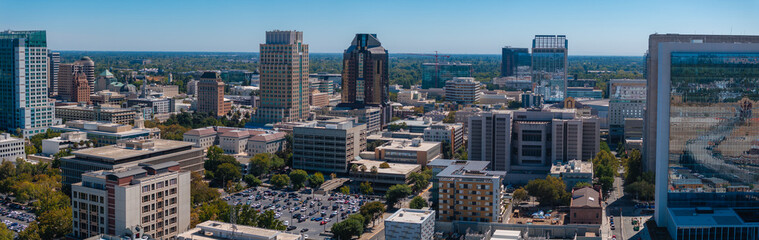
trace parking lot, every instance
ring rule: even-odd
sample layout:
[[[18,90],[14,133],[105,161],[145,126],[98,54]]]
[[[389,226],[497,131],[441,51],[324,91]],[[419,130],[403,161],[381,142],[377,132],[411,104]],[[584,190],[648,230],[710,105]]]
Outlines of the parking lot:
[[[36,216],[35,215],[23,209],[25,207],[5,201],[4,201],[0,207],[0,221],[5,224],[7,228],[17,233],[22,231],[28,227],[28,224],[36,220]]]
[[[312,194],[308,194],[301,192],[274,190],[262,187],[248,189],[225,198],[226,201],[231,205],[247,204],[260,211],[270,210],[274,211],[279,220],[289,226],[287,232],[295,234],[301,234],[308,235],[308,239],[324,239],[328,237],[320,234],[329,230],[334,223],[346,218],[353,213],[358,213],[360,206],[367,202],[379,200],[362,196],[352,195],[346,195],[335,193],[328,195]]]

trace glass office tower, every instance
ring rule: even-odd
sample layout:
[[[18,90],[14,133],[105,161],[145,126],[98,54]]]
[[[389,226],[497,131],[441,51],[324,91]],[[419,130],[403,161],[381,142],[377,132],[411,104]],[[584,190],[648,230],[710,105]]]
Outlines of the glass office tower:
[[[452,62],[442,62],[438,63],[422,63],[422,89],[437,88],[443,88],[446,82],[456,77],[472,77],[472,65],[468,63]]]
[[[670,42],[658,43],[657,55],[658,61],[657,118],[656,181],[656,220],[658,225],[667,227],[673,239],[759,239],[759,194],[755,185],[759,182],[759,118],[754,114],[759,98],[759,44],[706,43],[701,39],[694,39],[690,42]]]
[[[534,92],[543,95],[546,102],[562,102],[566,96],[567,74],[568,65],[567,58],[568,42],[565,35],[536,35],[533,41],[532,52],[532,79],[535,86]]]

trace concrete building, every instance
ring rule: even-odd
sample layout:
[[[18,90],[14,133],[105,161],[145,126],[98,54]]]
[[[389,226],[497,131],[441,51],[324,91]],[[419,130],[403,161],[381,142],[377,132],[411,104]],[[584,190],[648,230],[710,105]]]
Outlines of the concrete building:
[[[55,52],[48,49],[48,75],[47,73],[48,79],[48,96],[52,98],[58,95],[58,75],[60,67],[60,52]]]
[[[172,98],[178,95],[179,93],[178,89],[179,85],[160,85],[153,83],[152,84],[144,86],[148,92],[159,94],[163,97],[168,98]]]
[[[125,104],[129,107],[133,107],[137,106],[151,109],[153,114],[162,114],[171,113],[172,107],[172,102],[170,98],[159,98],[148,97],[144,98],[138,98],[128,99]]]
[[[424,130],[423,139],[430,142],[439,142],[442,144],[450,144],[450,149],[454,152],[458,149],[463,146],[464,136],[463,125],[458,123],[452,124],[437,123],[432,125]]]
[[[503,220],[502,216],[505,211],[502,204],[502,181],[507,173],[502,171],[487,171],[489,162],[477,161],[435,159],[429,164],[433,170],[433,179],[432,199],[437,199],[437,208],[438,220],[443,222],[460,221],[489,222],[499,222]]]
[[[435,211],[429,210],[424,210],[401,208],[389,217],[384,220],[385,228],[385,240],[432,240],[435,232],[434,226],[435,224]]]
[[[85,56],[71,64],[60,64],[59,68],[58,83],[58,94],[59,98],[65,101],[76,102],[75,94],[80,88],[89,90],[88,94],[93,94],[94,92],[95,83],[94,62],[89,57]],[[76,74],[77,72],[81,72],[85,74],[85,79],[87,83],[87,87],[83,86],[79,87],[76,85],[78,80]]]
[[[210,113],[214,116],[225,116],[231,109],[231,102],[224,100],[224,82],[222,82],[218,72],[206,72],[201,76],[201,80],[198,82],[197,107],[198,112],[205,112]]]
[[[744,79],[759,79],[759,36],[653,34],[649,37],[647,102],[644,141],[644,162],[649,161],[648,170],[656,170],[654,219],[659,227],[666,227],[672,239],[759,239],[759,221],[756,214],[759,210],[759,193],[749,187],[759,181],[754,160],[749,160],[753,141],[759,138],[759,133],[753,125],[756,118],[752,113],[756,105],[755,84]],[[727,188],[712,188],[702,182],[702,178],[719,178],[729,181]],[[653,157],[655,165],[650,166]]]
[[[61,133],[59,137],[55,137],[50,139],[43,139],[41,143],[42,143],[42,154],[49,155],[47,156],[53,155],[65,149],[70,148],[75,149],[87,147],[85,146],[74,147],[74,143],[79,144],[88,141],[87,134],[88,133],[82,132],[75,131],[77,132],[67,132]]]
[[[319,92],[318,90],[312,90],[309,95],[309,105],[316,107],[324,107],[329,105],[330,101],[330,96],[326,93]]]
[[[424,133],[425,129],[429,128],[431,125],[437,123],[430,118],[424,117],[416,117],[418,118],[410,119],[403,119],[392,122],[391,125],[405,125],[407,130],[410,132],[415,133]]]
[[[273,154],[279,151],[284,150],[286,143],[286,133],[282,132],[277,132],[271,133],[267,133],[256,135],[248,139],[247,144],[246,152],[249,156],[253,156],[259,153],[268,153]]]
[[[329,119],[322,119],[311,122],[306,125],[293,127],[293,167],[297,169],[302,169],[308,171],[319,171],[325,174],[334,173],[343,174],[348,172],[349,162],[354,160],[366,147],[365,124],[356,124],[354,119],[342,118],[333,118]]]
[[[418,164],[425,166],[431,161],[441,156],[441,142],[427,142],[417,138],[418,139],[390,141],[381,146],[375,148],[375,159],[391,162],[402,163]]]
[[[531,65],[532,73],[532,79],[535,85],[533,91],[538,94],[542,95],[546,102],[561,102],[567,97],[567,77],[568,63],[567,59],[568,53],[568,41],[565,35],[536,35],[533,41],[532,48],[532,61]]]
[[[133,139],[147,139],[160,138],[160,129],[156,128],[145,128],[139,124],[135,127],[131,125],[113,123],[78,120],[72,120],[74,121],[69,121],[62,125],[51,126],[50,131],[65,133],[66,132],[82,132],[86,133],[88,139],[93,141],[96,147],[115,144],[122,140]]]
[[[610,143],[615,144],[621,142],[625,137],[625,119],[630,118],[642,118],[646,107],[646,79],[610,79],[609,96],[609,137]]]
[[[152,139],[150,140],[128,140],[115,145],[80,150],[72,152],[73,156],[61,158],[61,166],[64,185],[70,185],[82,181],[82,174],[89,171],[106,170],[112,170],[124,167],[132,167],[142,163],[147,164],[160,164],[173,161],[178,163],[182,171],[203,171],[203,149],[192,147],[192,143],[177,141],[158,139]]]
[[[206,149],[213,145],[218,145],[225,153],[234,155],[245,154],[252,156],[258,153],[275,153],[284,148],[286,133],[270,130],[258,129],[238,128],[218,126],[209,127],[194,129],[188,131],[183,134],[183,141],[194,143],[194,147]]]
[[[604,218],[602,204],[603,199],[600,193],[592,188],[588,187],[583,187],[585,188],[577,189],[572,191],[572,199],[570,205],[570,209],[569,224],[602,224]],[[627,224],[621,222],[619,224]]]
[[[194,79],[187,82],[187,84],[186,91],[187,95],[196,95],[198,90],[198,85],[199,81]]]
[[[72,105],[68,106],[59,106],[55,107],[55,115],[60,118],[65,122],[73,120],[95,121],[122,124],[131,124],[134,120],[137,113],[134,109],[128,108],[123,108],[104,106],[97,105],[95,106]]]
[[[603,93],[602,91],[598,89],[594,89],[593,87],[567,87],[567,97],[572,97],[578,99],[602,99],[603,97]]]
[[[298,31],[275,31],[266,31],[266,43],[260,45],[260,77],[261,101],[260,106],[257,110],[253,120],[257,123],[262,124],[306,120],[309,116],[310,110],[308,102],[309,76],[309,63],[308,44],[303,43],[303,33]]]
[[[312,91],[317,90],[322,93],[326,93],[330,98],[334,93],[334,85],[330,78],[324,78],[326,79],[313,78],[309,77],[309,86]]]
[[[108,90],[108,86],[112,84],[113,83],[118,83],[118,81],[115,77],[110,71],[106,69],[101,73],[100,73],[95,81],[95,87],[94,91],[97,92],[105,90]]]
[[[82,181],[71,185],[73,220],[73,230],[72,235],[77,238],[85,238],[101,234],[106,234],[127,237],[131,239],[171,239],[190,228],[190,185],[191,179],[190,172],[181,171],[178,163],[169,161],[157,164],[142,164],[135,166],[89,172],[82,174]]]
[[[0,96],[4,96],[0,99],[0,129],[11,132],[21,129],[24,137],[29,137],[46,131],[48,127],[54,123],[55,115],[53,103],[48,97],[48,55],[46,31],[14,31],[8,30],[0,32],[0,63],[0,73]]]
[[[528,77],[519,78],[512,76],[508,77],[497,77],[492,79],[492,83],[502,88],[513,90],[519,90],[528,91],[532,90],[532,85],[533,85],[531,77],[527,76]]]
[[[279,231],[243,225],[234,224],[216,221],[207,221],[198,224],[196,227],[180,234],[175,238],[178,240],[225,240],[229,239],[238,240],[304,240],[303,235],[292,234]]]
[[[427,100],[427,94],[416,90],[402,90],[397,93],[397,102],[402,104],[405,106],[423,106],[426,104],[434,103],[434,100]]]
[[[421,87],[422,89],[439,88],[443,88],[448,80],[452,80],[456,77],[472,77],[472,65],[468,63],[454,62],[439,62],[435,63],[422,63],[422,82]]]
[[[381,126],[387,125],[390,121],[392,114],[389,105],[388,51],[383,47],[375,34],[356,34],[349,48],[344,51],[343,58],[343,65],[342,88],[341,97],[342,101],[338,106],[358,109],[368,106],[380,108],[381,112]]]
[[[593,166],[592,162],[588,161],[575,160],[571,160],[566,163],[557,162],[552,165],[550,172],[550,176],[562,179],[566,186],[566,190],[571,191],[571,189],[579,183],[587,183],[592,185],[593,179]]]
[[[409,177],[411,173],[419,173],[422,169],[421,165],[417,164],[393,163],[388,163],[388,168],[381,167],[382,163],[386,163],[385,161],[367,160],[361,159],[363,160],[356,160],[351,162],[352,165],[356,165],[356,171],[350,171],[349,174],[351,180],[355,183],[356,187],[361,183],[368,182],[370,183],[375,193],[384,193],[392,186],[399,184],[410,184],[411,180]],[[361,171],[362,166],[366,167],[367,171]]]
[[[482,84],[474,80],[474,78],[468,77],[456,77],[445,83],[445,97],[446,101],[455,102],[461,104],[472,104],[479,101],[482,94],[481,90]]]
[[[543,96],[538,94],[534,93],[528,91],[520,95],[521,102],[523,108],[541,108],[541,107],[543,103]]]
[[[358,123],[366,124],[366,130],[367,134],[379,132],[382,128],[382,124],[381,120],[382,116],[382,112],[380,108],[376,107],[353,108],[347,107],[333,107],[325,109],[325,115],[332,116],[351,118],[356,118]]]
[[[17,158],[26,159],[25,147],[25,143],[24,139],[16,138],[12,137],[9,133],[0,133],[0,162],[8,161],[15,162]]]

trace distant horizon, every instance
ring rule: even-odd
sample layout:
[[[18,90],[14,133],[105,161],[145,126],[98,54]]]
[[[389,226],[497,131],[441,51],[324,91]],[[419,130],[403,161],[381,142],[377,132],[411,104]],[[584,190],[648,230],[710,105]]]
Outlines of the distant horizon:
[[[260,54],[260,52],[252,52],[230,51],[134,51],[128,50],[124,51],[118,50],[66,50],[48,49],[56,52],[96,52],[103,53],[112,52],[135,53],[253,53]],[[568,56],[587,57],[644,57],[643,53],[641,56],[632,55],[578,55],[568,54]],[[485,53],[444,53],[440,52],[437,54],[444,55],[484,55],[501,56],[501,53],[491,53],[493,54]],[[397,53],[389,52],[390,55],[401,55],[424,54],[429,54],[434,55],[434,53],[422,52],[399,52]],[[309,52],[309,54],[344,54],[341,52]],[[424,57],[423,55],[418,57]]]

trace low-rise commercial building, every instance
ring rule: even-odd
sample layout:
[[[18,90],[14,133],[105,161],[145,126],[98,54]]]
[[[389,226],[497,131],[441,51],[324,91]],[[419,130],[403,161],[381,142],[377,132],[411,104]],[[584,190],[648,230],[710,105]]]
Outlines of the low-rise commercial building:
[[[49,131],[60,132],[85,132],[89,140],[93,141],[95,147],[110,145],[118,143],[119,141],[131,139],[151,139],[160,138],[160,129],[156,128],[144,128],[138,123],[142,120],[137,120],[138,124],[134,127],[130,125],[105,122],[88,121],[80,120],[73,120],[67,122],[63,125],[50,126]]]
[[[445,97],[446,101],[455,102],[461,104],[471,104],[479,101],[481,94],[482,96],[481,88],[482,84],[474,80],[474,78],[468,77],[456,77],[451,80],[445,82]]]
[[[429,164],[433,170],[433,181],[432,199],[437,199],[438,220],[446,222],[456,221],[499,222],[503,220],[502,216],[505,211],[502,204],[502,181],[507,172],[502,171],[487,171],[489,162],[477,161],[435,159]]]
[[[91,171],[104,170],[113,170],[119,168],[136,166],[140,164],[157,164],[169,162],[177,162],[183,171],[203,171],[203,149],[199,148],[194,148],[192,143],[177,141],[158,139],[152,139],[150,140],[129,140],[118,144],[95,148],[85,149],[72,152],[73,156],[61,158],[61,166],[64,185],[70,185],[81,181],[81,177],[83,173]]]
[[[382,193],[388,190],[392,186],[398,184],[410,184],[411,179],[409,179],[410,174],[414,172],[421,172],[421,165],[417,164],[387,163],[388,168],[383,168],[382,164],[387,162],[372,160],[357,160],[350,163],[357,166],[354,172],[353,168],[349,174],[351,180],[357,185],[364,182],[370,182],[375,193]],[[362,171],[363,167],[367,170]]]
[[[424,166],[434,159],[440,157],[441,151],[441,142],[428,142],[418,138],[417,139],[407,140],[397,140],[388,142],[381,146],[375,148],[375,159],[391,162],[417,164]]]
[[[42,150],[42,154],[49,155],[47,156],[53,155],[64,149],[70,148],[75,149],[87,147],[80,145],[88,141],[87,134],[88,133],[76,131],[74,132],[67,132],[61,133],[60,137],[56,137],[49,139],[43,139],[41,143]]]
[[[132,99],[128,99],[126,103],[128,107],[132,107],[137,106],[150,108],[153,114],[163,114],[172,112],[173,107],[172,106],[172,102],[170,98],[136,98]]]
[[[367,134],[378,132],[382,130],[381,122],[382,112],[380,108],[376,107],[368,107],[353,109],[355,108],[341,107],[332,107],[330,108],[324,109],[323,113],[324,115],[340,117],[351,118],[356,118],[357,122],[366,125],[366,130]]]
[[[297,169],[301,169],[309,171],[318,171],[325,174],[332,173],[344,174],[348,172],[349,162],[354,160],[366,146],[365,125],[356,123],[354,119],[342,118],[337,117],[317,120],[304,125],[294,127],[293,132],[293,167]]]
[[[225,240],[229,239],[240,240],[302,240],[304,239],[302,235],[292,234],[269,229],[248,226],[215,221],[207,221],[198,224],[196,227],[180,234],[175,238],[178,240]]]
[[[15,162],[17,158],[26,159],[24,139],[20,138],[16,138],[12,137],[9,133],[0,133],[0,162],[8,161]]]
[[[452,124],[436,123],[424,130],[423,138],[425,141],[438,142],[450,144],[451,151],[455,151],[459,148],[463,146],[464,136],[463,125],[458,123]]]
[[[601,194],[592,188],[588,187],[583,188],[572,191],[572,198],[570,206],[570,214],[569,218],[571,224],[602,224],[603,218],[601,200],[602,202]]]
[[[566,87],[567,97],[570,97],[584,99],[602,99],[603,97],[603,93],[601,90],[595,89],[592,87]]]
[[[71,106],[55,106],[55,116],[62,119],[65,122],[72,120],[99,121],[122,124],[131,124],[134,120],[137,113],[134,109],[128,108],[107,107],[103,107],[99,105],[93,106],[69,105]]]
[[[183,135],[183,141],[194,143],[194,147],[206,149],[213,145],[218,145],[225,153],[234,155],[245,154],[252,156],[259,153],[276,153],[284,148],[286,133],[269,130],[259,129],[237,128],[217,126],[210,127],[200,128],[187,131]]]
[[[584,183],[592,184],[593,178],[593,167],[592,162],[588,161],[575,160],[571,160],[566,163],[558,162],[554,163],[550,171],[550,176],[562,179],[566,185],[567,190],[570,190],[579,183],[583,182]]]
[[[385,228],[385,239],[390,240],[432,240],[434,235],[435,217],[435,211],[429,210],[410,209],[402,208],[389,217],[384,220]]]
[[[82,174],[82,181],[71,185],[73,220],[73,236],[77,238],[85,238],[102,234],[126,237],[130,239],[171,239],[180,233],[189,229],[190,221],[190,184],[191,180],[190,172],[181,171],[178,162],[166,162],[158,164],[142,164],[133,167],[94,171]]]

